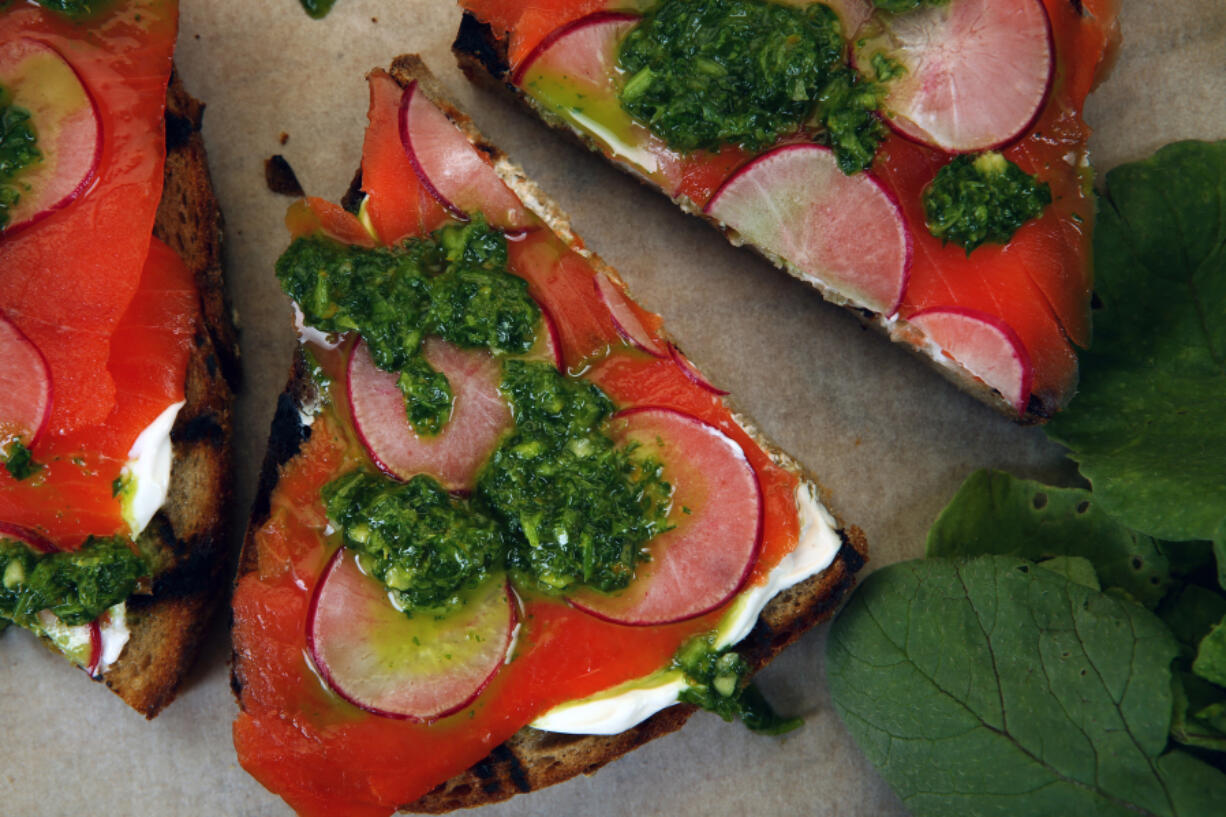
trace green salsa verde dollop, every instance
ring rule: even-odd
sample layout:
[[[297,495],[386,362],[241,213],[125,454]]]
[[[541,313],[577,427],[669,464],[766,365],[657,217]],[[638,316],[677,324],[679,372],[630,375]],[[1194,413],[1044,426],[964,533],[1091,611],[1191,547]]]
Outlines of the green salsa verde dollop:
[[[426,238],[410,239],[397,246],[373,248],[346,245],[321,235],[296,238],[276,264],[276,274],[283,288],[302,310],[306,323],[324,332],[358,332],[366,343],[378,368],[399,374],[398,384],[406,399],[406,414],[415,431],[422,435],[437,434],[450,418],[453,396],[446,377],[432,368],[421,354],[422,340],[432,334],[464,348],[485,348],[499,354],[521,354],[531,350],[542,315],[524,280],[507,272],[506,237],[478,216],[465,225],[448,225]]]
[[[581,585],[608,592],[627,587],[638,563],[647,558],[646,544],[667,527],[671,491],[657,462],[613,441],[608,429],[616,406],[595,384],[557,371],[553,364],[514,358],[534,348],[542,316],[523,279],[508,272],[506,237],[478,217],[466,224],[447,226],[426,239],[411,239],[392,249],[349,246],[319,235],[296,239],[277,263],[278,278],[312,327],[329,332],[356,332],[366,342],[378,367],[397,373],[409,420],[417,431],[443,429],[451,410],[452,393],[445,377],[427,364],[419,351],[425,336],[433,335],[465,348],[484,349],[503,358],[500,391],[511,407],[514,425],[479,472],[472,496],[451,496],[434,478],[420,475],[404,483],[364,469],[346,474],[329,483],[322,491],[328,514],[346,546],[359,553],[365,570],[384,583],[404,611],[442,614],[462,603],[464,594],[495,571],[507,570],[518,586],[556,594]]]
[[[1039,181],[998,152],[990,151],[975,156],[960,155],[943,167],[923,192],[923,202],[928,230],[933,236],[963,247],[968,255],[984,243],[1007,244],[1024,223],[1039,216],[1052,201],[1050,186]]]
[[[868,168],[887,130],[875,114],[886,94],[883,82],[898,75],[879,72],[874,82],[848,66],[846,40],[837,14],[823,2],[800,7],[761,0],[662,0],[627,34],[620,47],[617,64],[627,77],[619,92],[620,106],[675,149],[686,152],[735,144],[755,151],[804,126],[816,129],[815,140],[832,148],[843,172],[851,173]]]
[[[37,632],[43,630],[38,618],[39,611],[49,610],[67,626],[76,626],[92,622],[105,610],[127,599],[135,589],[139,580],[150,573],[148,563],[131,549],[126,541],[118,537],[102,538],[90,537],[79,550],[39,554],[20,541],[0,538],[0,618]]]

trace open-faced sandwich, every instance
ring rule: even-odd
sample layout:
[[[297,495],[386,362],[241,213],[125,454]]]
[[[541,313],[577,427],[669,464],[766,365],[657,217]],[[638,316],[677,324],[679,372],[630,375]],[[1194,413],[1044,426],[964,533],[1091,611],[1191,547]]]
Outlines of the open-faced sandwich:
[[[232,389],[238,368],[234,331],[223,291],[219,247],[220,216],[211,190],[200,133],[202,106],[185,93],[171,67],[179,11],[170,0],[17,0],[0,5],[0,453],[0,627],[16,624],[40,636],[149,718],[170,702],[192,659],[219,590],[227,555],[223,526],[229,481]]]
[[[277,264],[278,279],[295,304],[300,343],[278,410],[234,593],[234,686],[241,704],[233,735],[242,766],[303,815],[386,815],[397,809],[436,812],[493,802],[592,771],[648,740],[676,729],[701,705],[765,731],[785,728],[747,678],[836,606],[867,554],[861,531],[838,523],[798,465],[766,443],[661,331],[659,318],[631,301],[618,275],[584,247],[552,202],[450,105],[416,56],[368,76],[371,100],[361,170],[343,208],[310,198],[293,205],[286,223],[295,237]]]
[[[1042,421],[1068,403],[1078,383],[1075,347],[1089,344],[1092,271],[1088,260],[1093,214],[1082,107],[1117,37],[1116,0],[758,0],[460,0],[466,12],[453,49],[469,77],[510,91],[542,116],[722,230],[732,243],[745,244],[935,364],[946,377],[1015,418]]]

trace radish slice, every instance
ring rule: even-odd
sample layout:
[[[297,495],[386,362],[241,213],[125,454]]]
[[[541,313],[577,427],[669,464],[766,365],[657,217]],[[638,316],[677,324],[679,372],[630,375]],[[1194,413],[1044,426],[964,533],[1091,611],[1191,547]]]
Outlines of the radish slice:
[[[402,143],[414,170],[425,188],[456,218],[467,221],[470,213],[482,212],[490,224],[501,229],[523,228],[530,224],[530,216],[520,201],[505,184],[484,155],[477,150],[467,137],[421,90],[418,82],[413,82],[403,93],[400,112],[400,132]]]
[[[952,0],[947,4],[926,7],[899,15],[879,15],[862,27],[855,37],[857,65],[867,66],[878,52],[898,61],[907,72],[891,83],[884,104],[887,121],[903,135],[948,152],[970,152],[1004,146],[1028,131],[1042,111],[1054,74],[1054,51],[1050,21],[1041,0]]]
[[[895,312],[905,289],[911,264],[912,246],[901,208],[891,193],[866,171],[848,177],[838,167],[832,150],[812,143],[781,146],[748,163],[723,184],[704,211],[738,233],[740,238],[795,266],[806,277],[861,306],[888,316]]]
[[[625,410],[614,418],[612,432],[619,443],[636,443],[640,450],[663,462],[664,477],[674,489],[669,522],[675,526],[650,542],[651,560],[638,566],[635,580],[624,590],[612,595],[586,589],[568,598],[574,606],[604,620],[630,625],[652,625],[687,620],[715,609],[734,596],[744,584],[761,547],[763,502],[756,474],[740,446],[716,428],[692,416],[664,408],[648,407]]]
[[[671,356],[684,375],[702,389],[718,396],[724,396],[730,393],[720,389],[710,384],[674,344],[669,343],[668,347]]]
[[[16,438],[31,446],[39,439],[49,420],[52,402],[52,390],[50,369],[42,353],[15,325],[0,313],[0,442]]]
[[[488,351],[465,350],[435,338],[428,338],[422,347],[425,361],[448,378],[454,397],[451,418],[437,436],[419,437],[407,420],[404,397],[397,384],[397,375],[377,368],[364,342],[356,344],[351,353],[347,370],[349,405],[357,433],[375,465],[387,473],[404,481],[423,472],[435,478],[448,490],[472,490],[477,472],[492,453],[504,431],[512,426],[511,410],[500,393],[501,365]]]
[[[30,38],[19,38],[0,45],[0,84],[9,90],[16,105],[29,111],[43,159],[21,173],[16,181],[22,196],[10,213],[8,232],[27,226],[68,205],[85,191],[96,174],[102,150],[102,129],[97,105],[71,65],[51,46]]]
[[[547,71],[556,76],[564,76],[570,81],[602,89],[608,87],[616,69],[618,45],[627,32],[636,26],[641,18],[637,14],[618,12],[596,12],[562,26],[545,37],[526,57],[512,75],[512,83],[521,87],[529,70]]]
[[[668,349],[648,331],[638,316],[632,303],[622,288],[615,283],[605,274],[597,272],[593,279],[596,293],[609,310],[616,329],[623,339],[635,347],[656,357],[668,357]]]
[[[539,360],[547,362],[553,365],[560,371],[564,370],[559,331],[550,311],[538,301],[537,304],[541,312],[541,327],[537,333],[537,341],[525,357],[531,360]]]
[[[1029,354],[1014,330],[994,316],[975,310],[958,307],[926,309],[910,317],[909,322],[923,331],[943,352],[984,383],[1001,394],[1019,414],[1024,413],[1030,397],[1034,373]]]
[[[21,542],[40,554],[47,554],[59,549],[49,540],[32,530],[21,526],[5,522],[0,522],[0,539],[7,539]]]
[[[89,657],[85,667],[88,674],[93,678],[100,677],[99,669],[103,653],[103,640],[99,621],[96,620],[87,625],[89,632]]]
[[[523,61],[512,75],[512,83],[576,128],[595,139],[610,155],[624,161],[656,180],[668,190],[675,190],[681,181],[680,156],[648,128],[620,108],[617,95],[621,80],[617,64],[620,45],[626,34],[639,23],[640,17],[633,13],[601,11],[568,23],[550,33]]]
[[[423,613],[410,618],[391,604],[385,586],[362,572],[354,555],[343,547],[333,557],[315,589],[308,614],[307,637],[308,651],[328,686],[351,704],[382,717],[427,723],[460,710],[475,699],[501,667],[509,647],[517,615],[506,579],[490,580],[469,595],[465,606],[441,620]]]

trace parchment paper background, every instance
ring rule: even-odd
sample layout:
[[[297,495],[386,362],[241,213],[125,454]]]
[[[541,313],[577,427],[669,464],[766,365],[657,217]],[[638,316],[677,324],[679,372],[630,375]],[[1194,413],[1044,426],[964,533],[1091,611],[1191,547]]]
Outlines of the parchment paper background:
[[[266,191],[262,161],[274,152],[286,155],[309,193],[338,199],[358,165],[367,99],[363,73],[405,51],[421,52],[457,102],[571,214],[578,233],[623,274],[638,300],[665,315],[667,327],[691,357],[774,439],[820,476],[843,518],[864,527],[872,547],[870,569],[921,554],[925,530],[965,476],[978,467],[995,466],[1029,477],[1069,479],[1072,469],[1038,429],[1017,428],[972,400],[797,282],[725,242],[711,229],[504,102],[468,86],[448,52],[460,14],[451,0],[341,0],[325,21],[311,21],[293,0],[183,0],[177,63],[189,91],[209,104],[204,127],[213,176],[227,221],[226,252],[231,291],[241,318],[246,384],[238,404],[237,541],[294,341],[287,304],[272,275],[272,264],[287,242],[281,221],[288,200]],[[150,724],[19,631],[0,640],[0,816],[134,815],[272,817],[290,810],[239,769],[229,738],[235,706],[228,684],[228,615],[212,624],[208,646],[179,700]],[[682,731],[638,750],[600,773],[480,811],[481,815],[902,815],[905,810],[857,750],[832,709],[823,678],[824,626],[810,633],[763,674],[763,686],[785,712],[805,714],[806,726],[782,739],[764,738],[701,713]],[[1226,0],[1123,0],[1125,45],[1115,72],[1088,104],[1095,163],[1101,171],[1179,138],[1226,138]]]

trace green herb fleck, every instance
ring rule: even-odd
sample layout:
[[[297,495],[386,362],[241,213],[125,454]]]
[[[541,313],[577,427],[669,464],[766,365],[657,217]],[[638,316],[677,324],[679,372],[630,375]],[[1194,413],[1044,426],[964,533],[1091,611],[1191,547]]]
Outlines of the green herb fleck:
[[[969,254],[984,243],[1007,244],[1021,225],[1039,216],[1052,200],[1049,184],[1041,183],[998,152],[986,152],[975,157],[959,156],[942,168],[924,191],[923,198],[928,230],[936,237],[962,246]]]
[[[13,439],[8,444],[4,452],[4,467],[15,480],[22,481],[29,478],[42,469],[44,466],[34,461],[32,453],[28,447],[19,439]]]
[[[871,63],[877,82],[887,82],[903,76],[906,72],[906,68],[898,61],[882,52],[873,53]]]
[[[0,232],[7,227],[11,218],[10,212],[18,205],[25,186],[18,180],[19,174],[41,160],[42,155],[37,145],[37,138],[29,111],[14,104],[9,90],[0,84]]]
[[[713,712],[729,723],[738,716],[749,729],[763,734],[778,735],[798,728],[804,722],[799,718],[784,718],[773,709],[757,687],[749,682],[750,668],[744,658],[734,651],[714,649],[712,636],[693,637],[683,645],[674,658],[673,666],[683,672],[689,685],[679,696],[680,700]]]
[[[337,0],[300,0],[301,5],[308,15],[315,19],[320,19],[326,16],[330,12],[336,1]]]

